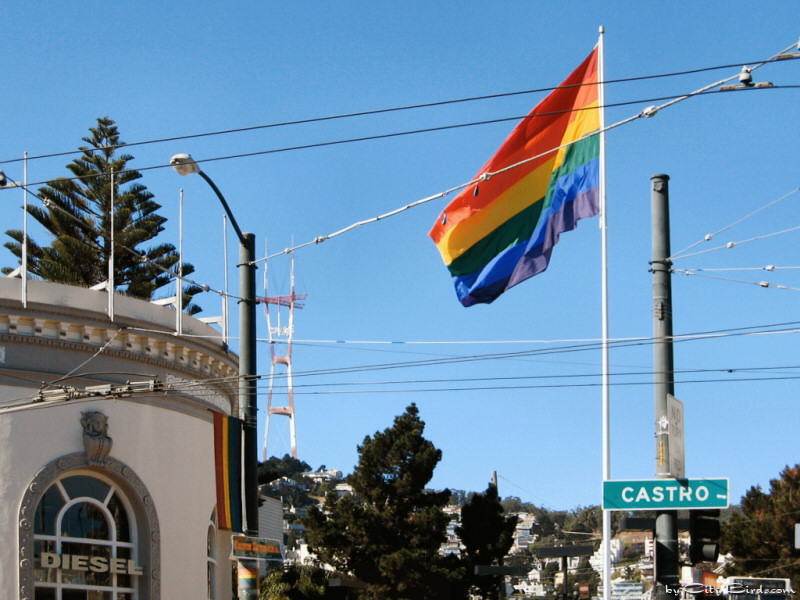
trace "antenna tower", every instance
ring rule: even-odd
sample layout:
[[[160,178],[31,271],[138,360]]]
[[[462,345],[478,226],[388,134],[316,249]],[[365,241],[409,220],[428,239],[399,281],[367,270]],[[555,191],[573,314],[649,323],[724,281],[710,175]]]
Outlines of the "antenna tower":
[[[293,458],[297,458],[297,453],[291,358],[294,327],[294,310],[303,308],[304,304],[300,302],[306,298],[306,293],[296,294],[294,284],[294,256],[292,252],[291,257],[291,291],[289,295],[260,297],[258,300],[264,304],[268,327],[271,359],[271,364],[263,452],[263,460],[267,461],[267,450],[271,415],[288,416],[290,424],[291,453]],[[286,386],[288,394],[288,405],[273,406],[273,393],[276,368],[277,364],[286,368]],[[269,305],[277,305],[277,326],[272,326]],[[286,354],[278,355],[275,350],[277,342],[286,341]],[[282,309],[288,309],[288,323],[285,327],[281,325],[281,315]],[[264,286],[267,295],[267,269],[265,265]]]

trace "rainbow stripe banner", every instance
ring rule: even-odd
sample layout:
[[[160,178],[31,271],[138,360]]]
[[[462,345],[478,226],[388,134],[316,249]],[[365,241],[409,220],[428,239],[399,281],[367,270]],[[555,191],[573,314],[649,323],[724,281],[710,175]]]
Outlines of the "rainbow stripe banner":
[[[218,529],[242,532],[241,450],[242,420],[214,411],[213,418],[217,507]]]
[[[444,210],[429,235],[437,246],[448,269],[454,278],[457,296],[464,306],[492,302],[506,290],[546,269],[553,249],[561,233],[575,229],[578,220],[596,215],[599,211],[599,140],[597,135],[588,135],[600,128],[598,53],[597,47],[570,76],[538,105],[513,131],[500,148],[475,177],[479,182],[463,190]]]

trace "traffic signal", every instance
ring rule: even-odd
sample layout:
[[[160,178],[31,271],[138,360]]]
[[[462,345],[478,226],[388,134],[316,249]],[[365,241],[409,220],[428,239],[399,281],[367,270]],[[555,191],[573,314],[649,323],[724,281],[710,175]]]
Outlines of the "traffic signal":
[[[690,561],[692,565],[701,562],[716,562],[719,554],[719,541],[721,530],[719,518],[720,510],[691,510],[689,527],[690,539]]]

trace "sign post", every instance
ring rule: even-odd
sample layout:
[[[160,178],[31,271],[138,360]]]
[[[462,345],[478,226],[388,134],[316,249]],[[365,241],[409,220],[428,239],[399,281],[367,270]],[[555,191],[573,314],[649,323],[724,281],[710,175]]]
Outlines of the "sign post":
[[[668,440],[669,474],[673,477],[679,479],[685,478],[684,437],[684,416],[683,403],[671,394],[667,394],[667,415],[668,427],[667,436]]]

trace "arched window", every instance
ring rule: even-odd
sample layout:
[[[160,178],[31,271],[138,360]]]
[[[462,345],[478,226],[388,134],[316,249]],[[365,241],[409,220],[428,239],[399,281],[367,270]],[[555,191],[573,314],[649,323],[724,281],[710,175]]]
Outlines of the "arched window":
[[[138,563],[136,521],[126,497],[112,482],[95,473],[87,474],[71,472],[59,477],[45,491],[35,508],[33,528],[34,554],[34,600],[138,600],[138,578],[143,573]]]
[[[208,589],[207,596],[208,600],[216,600],[217,576],[216,578],[217,566],[217,534],[216,513],[212,512],[207,535],[207,575]]]

